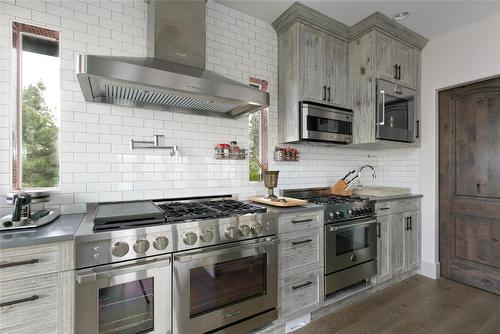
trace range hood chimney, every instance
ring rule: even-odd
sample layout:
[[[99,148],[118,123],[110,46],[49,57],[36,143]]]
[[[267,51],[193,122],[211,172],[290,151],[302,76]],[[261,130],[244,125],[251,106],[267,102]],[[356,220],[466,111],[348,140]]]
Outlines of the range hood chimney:
[[[103,103],[164,110],[171,110],[233,118],[239,117],[269,106],[269,94],[255,88],[227,78],[205,69],[205,0],[187,0],[167,1],[159,0],[148,4],[148,19],[153,19],[147,24],[155,32],[149,31],[147,36],[154,36],[154,46],[149,48],[154,50],[154,57],[124,57],[78,54],[77,75],[86,102]]]

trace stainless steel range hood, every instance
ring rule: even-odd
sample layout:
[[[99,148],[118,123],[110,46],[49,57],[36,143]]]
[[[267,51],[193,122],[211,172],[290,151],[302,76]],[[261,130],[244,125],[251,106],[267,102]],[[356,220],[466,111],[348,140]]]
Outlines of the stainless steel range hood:
[[[234,118],[262,109],[269,105],[269,94],[258,89],[227,78],[205,69],[205,1],[186,1],[156,1],[149,4],[148,16],[154,19],[154,25],[148,24],[154,31],[154,49],[155,57],[121,57],[90,55],[82,54],[78,56],[77,76],[86,102],[94,102],[155,109],[180,111]]]

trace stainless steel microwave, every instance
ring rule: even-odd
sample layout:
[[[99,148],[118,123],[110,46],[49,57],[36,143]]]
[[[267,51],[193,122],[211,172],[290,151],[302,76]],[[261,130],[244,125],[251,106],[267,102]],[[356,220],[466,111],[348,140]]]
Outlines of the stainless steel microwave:
[[[353,114],[352,110],[336,107],[328,106],[316,103],[303,101],[299,103],[300,115],[300,139],[306,141],[330,142],[346,144],[352,143],[352,124]]]
[[[376,135],[377,139],[381,139],[404,142],[414,142],[419,135],[419,126],[418,122],[415,118],[415,107],[416,91],[412,89],[377,78],[376,85],[377,92],[376,127]]]

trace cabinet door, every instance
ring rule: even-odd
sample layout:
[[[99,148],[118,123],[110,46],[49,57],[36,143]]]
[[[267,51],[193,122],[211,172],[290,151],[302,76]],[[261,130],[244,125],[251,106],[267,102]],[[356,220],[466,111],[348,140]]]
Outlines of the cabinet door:
[[[413,212],[405,213],[404,217],[405,231],[404,243],[405,255],[405,271],[411,270],[419,267],[420,263],[420,216],[418,210]]]
[[[405,236],[405,231],[404,216],[401,212],[400,214],[389,215],[391,240],[390,247],[391,269],[392,274],[396,275],[400,274],[404,272],[405,256],[404,242]]]
[[[325,62],[324,66],[325,70],[325,78],[324,82],[327,87],[327,103],[332,104],[339,104],[345,106],[350,106],[350,96],[348,86],[348,48],[347,43],[331,36],[325,34],[325,57],[324,55]]]
[[[380,76],[394,80],[395,74],[396,57],[395,44],[394,40],[388,36],[382,33],[378,32],[377,34],[376,51],[375,57],[376,61],[376,69],[378,76]]]
[[[299,45],[300,59],[300,70],[299,82],[302,99],[324,102],[326,95],[326,90],[324,80],[324,74],[325,34],[312,28],[302,25],[300,27],[300,41]]]
[[[377,283],[381,283],[392,277],[391,271],[390,234],[390,224],[389,215],[377,217],[378,223],[378,233],[377,262],[378,270],[376,280]]]
[[[404,85],[415,87],[416,85],[416,73],[415,54],[414,49],[399,42],[395,42],[395,55],[396,53],[395,63],[400,66],[399,73],[399,82]]]

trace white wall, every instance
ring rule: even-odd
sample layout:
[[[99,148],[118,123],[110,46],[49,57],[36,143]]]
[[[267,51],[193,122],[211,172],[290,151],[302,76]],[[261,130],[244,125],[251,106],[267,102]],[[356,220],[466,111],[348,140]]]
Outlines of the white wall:
[[[423,50],[422,55],[422,138],[420,170],[421,171],[420,188],[424,195],[422,204],[423,210],[422,243],[422,272],[429,277],[436,277],[439,273],[439,257],[438,250],[439,246],[438,225],[438,134],[437,91],[452,86],[500,74],[500,13],[432,40],[428,44]]]
[[[61,208],[63,212],[84,211],[86,202],[235,193],[244,198],[265,191],[263,185],[249,183],[247,161],[218,161],[213,159],[214,143],[236,140],[244,147],[248,147],[247,119],[225,120],[167,112],[85,103],[74,74],[76,53],[142,56],[146,55],[146,3],[142,0],[110,1],[39,0],[15,1],[0,1],[0,194],[11,189],[10,160],[10,103],[15,102],[15,94],[8,88],[15,74],[10,68],[10,26],[12,20],[44,26],[60,31],[62,108],[62,181],[60,191],[54,195],[50,204]],[[269,155],[277,142],[277,37],[270,24],[210,1],[207,5],[207,68],[244,83],[252,76],[269,81],[271,99],[269,133]],[[325,186],[348,171],[368,162],[377,168],[378,179],[374,182],[365,176],[366,182],[410,187],[417,193],[419,184],[419,148],[378,151],[351,150],[321,146],[300,146],[301,161],[297,163],[273,163],[271,154],[271,167],[281,170],[279,184],[281,188]],[[180,145],[181,156],[172,158],[164,152],[129,151],[129,139],[149,139],[154,134],[164,134],[170,143]],[[6,205],[0,198],[0,206]]]

